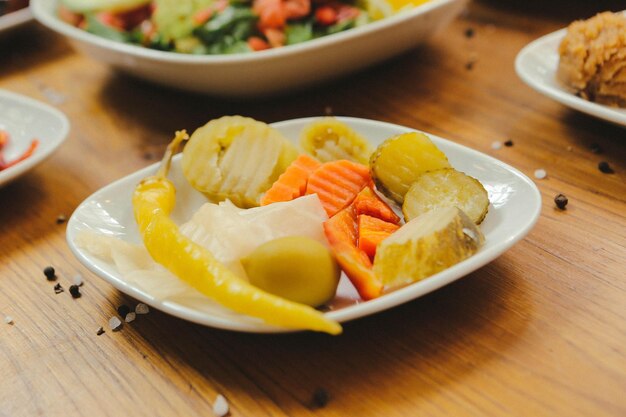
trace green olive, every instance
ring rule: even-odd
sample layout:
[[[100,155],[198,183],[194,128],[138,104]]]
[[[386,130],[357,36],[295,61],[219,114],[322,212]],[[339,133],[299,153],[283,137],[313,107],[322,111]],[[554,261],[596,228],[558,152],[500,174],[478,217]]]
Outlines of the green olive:
[[[292,236],[273,240],[259,246],[247,257],[240,260],[248,276],[250,283],[268,292],[293,301],[313,306],[319,306],[333,298],[338,284],[341,271],[329,250],[321,243],[308,237]]]

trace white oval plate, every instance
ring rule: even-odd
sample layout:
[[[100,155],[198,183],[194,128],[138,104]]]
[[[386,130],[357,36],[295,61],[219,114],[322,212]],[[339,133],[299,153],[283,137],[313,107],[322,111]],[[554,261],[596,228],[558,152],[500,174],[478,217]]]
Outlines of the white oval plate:
[[[351,300],[351,288],[344,275],[338,295],[346,306],[326,313],[329,318],[344,322],[379,312],[409,301],[435,290],[464,276],[493,260],[525,236],[532,228],[540,214],[541,202],[540,194],[533,182],[518,170],[489,156],[447,140],[430,135],[434,143],[446,154],[454,167],[479,179],[488,190],[491,203],[487,217],[481,226],[486,238],[486,245],[474,256],[448,269],[426,279],[367,302]],[[266,333],[289,331],[284,329],[265,325],[257,319],[234,313],[207,299],[199,300],[158,298],[127,281],[118,272],[114,265],[100,260],[76,245],[76,236],[81,231],[86,230],[118,237],[130,242],[139,243],[140,239],[133,216],[131,196],[135,186],[143,178],[154,173],[158,164],[154,164],[105,187],[88,198],[78,207],[69,220],[67,230],[67,240],[73,253],[86,267],[121,291],[158,309],[175,316],[207,326],[238,331]],[[177,187],[177,204],[172,216],[179,225],[186,220],[207,200],[192,188],[181,174],[179,154],[173,161],[170,177]],[[376,145],[391,136],[413,130],[405,127],[376,121],[353,118],[338,118],[348,124]],[[299,136],[301,129],[316,118],[304,118],[276,123],[272,125],[287,137],[295,141]]]
[[[17,157],[27,149],[33,139],[38,139],[40,144],[31,156],[17,164],[0,172],[0,186],[4,185],[30,170],[50,156],[63,142],[66,138],[70,127],[67,117],[58,110],[38,101],[4,90],[0,90],[0,129],[8,132],[10,136],[10,143],[3,151],[6,160],[9,161]]]
[[[616,108],[592,102],[579,97],[572,91],[563,86],[557,81],[556,76],[559,60],[558,46],[566,33],[566,29],[562,29],[537,39],[524,47],[516,57],[515,68],[518,75],[524,82],[532,88],[564,105],[587,114],[626,127],[626,109]]]
[[[75,47],[90,56],[136,76],[155,82],[194,92],[200,92],[229,97],[246,97],[259,96],[288,91],[320,81],[340,76],[399,54],[416,46],[452,20],[463,8],[468,0],[434,0],[408,11],[354,29],[298,44],[270,50],[245,54],[223,55],[192,55],[159,51],[113,41],[93,35],[63,22],[55,16],[57,0],[31,0],[31,8],[36,19],[49,28],[68,37]]]

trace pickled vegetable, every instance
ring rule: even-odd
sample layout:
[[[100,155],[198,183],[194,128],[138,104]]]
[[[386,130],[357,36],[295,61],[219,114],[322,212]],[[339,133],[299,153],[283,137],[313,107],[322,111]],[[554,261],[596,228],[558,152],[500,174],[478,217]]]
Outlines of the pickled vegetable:
[[[248,276],[250,283],[268,292],[292,301],[316,307],[323,304],[333,298],[338,284],[341,271],[328,249],[318,241],[302,236],[293,236],[273,240],[258,247],[248,256],[241,261]]]
[[[267,205],[272,203],[292,200],[305,194],[309,177],[321,164],[313,158],[305,154],[301,154],[289,166],[272,185],[268,191],[264,194],[260,202],[261,206]]]
[[[184,175],[193,187],[202,192],[212,201],[220,201],[228,199],[240,207],[251,207],[258,206],[262,194],[269,189],[272,184],[297,156],[297,149],[277,131],[264,123],[240,116],[226,116],[211,121],[194,132],[184,150],[182,164]]]
[[[377,249],[373,267],[374,274],[381,279],[384,285],[385,291],[418,281],[444,270],[476,253],[484,241],[484,237],[474,222],[464,213],[456,207],[446,207],[435,209],[423,214],[407,223],[381,243]]]
[[[401,227],[397,224],[388,222],[379,218],[374,217],[364,214],[358,215],[357,226],[358,224],[358,248],[366,253],[372,259],[375,255],[377,248],[381,243],[383,241]]]
[[[357,247],[357,239],[358,235],[356,214],[353,206],[351,205],[341,211],[324,223],[324,230],[332,252],[335,258],[360,295],[365,300],[369,300],[380,296],[383,288],[382,282],[377,277],[372,270],[372,263],[368,255],[362,250]]]
[[[409,189],[405,197],[402,209],[407,222],[416,217],[433,209],[443,207],[459,207],[474,223],[479,224],[483,221],[488,211],[489,201],[487,191],[477,179],[451,168],[447,168],[423,173]]]
[[[186,136],[185,131],[177,133],[176,137],[167,150],[157,174],[144,179],[135,189],[132,202],[135,218],[144,244],[152,258],[202,294],[237,312],[259,318],[270,324],[296,329],[307,329],[337,334],[342,330],[340,324],[328,319],[320,312],[308,306],[290,301],[263,291],[239,278],[223,264],[216,259],[210,251],[194,242],[182,234],[177,226],[169,216],[175,205],[175,188],[173,183],[166,178],[169,168],[172,155]]]
[[[377,187],[383,194],[401,204],[411,184],[417,180],[421,174],[432,170],[451,167],[445,154],[437,148],[425,134],[416,132],[410,132],[393,137],[382,143],[376,150],[370,160],[370,167],[373,179]]]
[[[331,217],[338,212],[350,204],[364,187],[371,182],[369,170],[367,166],[346,160],[340,160],[324,163],[310,175],[307,185],[306,194],[317,194],[321,202],[329,217]]]
[[[367,164],[372,151],[367,140],[362,137],[346,124],[332,117],[327,117],[312,123],[305,127],[301,134],[300,144],[305,151],[317,159],[322,162],[327,162],[344,159],[364,164]]]

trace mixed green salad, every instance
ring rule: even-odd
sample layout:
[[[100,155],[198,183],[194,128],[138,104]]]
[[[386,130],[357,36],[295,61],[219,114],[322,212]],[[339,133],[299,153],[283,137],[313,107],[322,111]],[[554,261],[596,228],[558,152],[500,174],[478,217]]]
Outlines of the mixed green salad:
[[[354,28],[428,1],[424,0],[153,0],[61,0],[58,10],[59,17],[66,22],[96,35],[116,41],[140,45],[153,49],[193,54],[226,54],[252,52],[295,44]]]

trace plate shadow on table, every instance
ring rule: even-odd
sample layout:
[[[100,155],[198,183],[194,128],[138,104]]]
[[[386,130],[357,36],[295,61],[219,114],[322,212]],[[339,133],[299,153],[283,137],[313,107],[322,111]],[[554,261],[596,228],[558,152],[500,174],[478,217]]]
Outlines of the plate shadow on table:
[[[60,37],[35,23],[31,23],[22,27],[17,28],[6,33],[1,34],[0,39],[0,51],[2,51],[2,63],[0,66],[0,77],[7,77],[11,75],[17,74],[27,69],[31,72],[38,67],[49,65],[50,61],[61,59],[67,55],[73,53],[67,41],[51,41],[51,37]]]
[[[101,88],[99,98],[102,106],[118,120],[128,123],[140,124],[163,133],[163,137],[156,139],[152,145],[161,148],[168,142],[172,133],[181,128],[191,131],[212,119],[226,115],[240,114],[270,123],[283,120],[329,114],[347,116],[389,119],[389,111],[385,109],[384,98],[390,88],[394,88],[395,98],[399,94],[414,95],[416,89],[422,94],[424,90],[436,92],[436,87],[428,83],[428,73],[443,60],[435,48],[425,45],[403,55],[361,71],[297,91],[269,97],[249,99],[227,99],[181,91],[155,84],[118,71],[113,71]],[[388,82],[394,78],[394,86]],[[415,80],[425,80],[417,84]]]
[[[11,258],[11,251],[19,249],[22,244],[32,245],[35,240],[43,238],[50,233],[55,233],[59,228],[54,219],[50,219],[45,228],[40,227],[41,223],[26,222],[25,219],[37,217],[36,213],[45,212],[45,208],[49,205],[49,200],[51,196],[47,195],[45,180],[39,172],[31,172],[13,181],[0,189],[0,233],[5,234],[15,231],[22,239],[10,239],[11,245],[3,247],[1,257]]]
[[[618,11],[626,8],[623,0],[552,0],[548,1],[544,0],[478,0],[478,2],[486,4],[493,8],[502,9],[513,13],[535,15],[545,18],[547,17],[568,23],[573,20],[577,19],[590,17],[599,12],[608,10],[613,11]]]
[[[186,322],[156,311],[147,316],[150,323],[134,325],[132,331],[138,338],[142,338],[183,375],[194,375],[194,388],[200,391],[214,389],[228,396],[236,403],[240,396],[267,395],[288,414],[298,408],[311,406],[312,392],[321,387],[327,391],[336,407],[341,410],[341,398],[358,396],[360,386],[378,386],[380,398],[390,401],[398,395],[418,401],[433,391],[445,390],[446,385],[462,383],[464,377],[480,371],[484,364],[502,355],[522,337],[533,309],[531,300],[527,296],[522,267],[516,268],[514,257],[505,254],[489,265],[455,283],[426,296],[385,312],[345,324],[343,336],[334,337],[309,332],[277,335],[258,335],[217,330]],[[494,344],[498,345],[498,352],[482,347]]]

